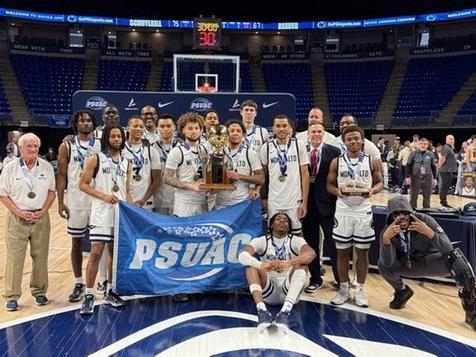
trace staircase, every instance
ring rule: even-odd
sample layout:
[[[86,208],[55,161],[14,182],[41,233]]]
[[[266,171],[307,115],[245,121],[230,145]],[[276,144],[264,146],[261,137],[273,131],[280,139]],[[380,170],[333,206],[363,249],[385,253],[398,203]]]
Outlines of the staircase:
[[[250,54],[249,64],[251,79],[253,87],[254,92],[260,93],[264,93],[267,92],[267,91],[263,74],[262,70],[260,66],[260,63],[256,57],[251,57],[251,55]]]
[[[313,92],[314,102],[316,106],[320,107],[323,112],[325,120],[324,124],[327,129],[332,129],[332,117],[330,111],[327,90],[326,80],[325,75],[324,68],[323,55],[318,55],[314,56],[311,56],[311,66],[312,76]]]
[[[100,57],[100,51],[93,49],[86,50],[85,67],[82,86],[81,89],[86,90],[96,90],[97,88],[98,77],[98,73]]]
[[[382,125],[386,128],[391,126],[393,115],[405,76],[409,60],[408,56],[400,56],[395,58],[395,64],[382,99],[379,109],[375,117],[375,125]]]
[[[158,91],[160,87],[160,83],[162,75],[163,63],[163,58],[158,56],[159,55],[156,55],[152,57],[152,59],[151,68],[149,76],[148,81],[145,88],[146,91]]]
[[[7,99],[9,103],[14,124],[18,124],[22,121],[26,121],[31,122],[31,116],[29,112],[24,98],[9,57],[9,50],[5,49],[0,49],[0,75],[5,91]]]
[[[447,105],[437,116],[434,123],[437,126],[449,127],[453,125],[453,120],[455,116],[474,91],[476,88],[476,71],[474,71],[469,77],[459,90],[453,97]]]

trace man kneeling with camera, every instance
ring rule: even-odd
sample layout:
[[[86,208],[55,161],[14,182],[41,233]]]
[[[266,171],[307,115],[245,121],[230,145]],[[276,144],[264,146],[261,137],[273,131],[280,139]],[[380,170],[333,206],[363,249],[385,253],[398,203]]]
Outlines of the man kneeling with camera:
[[[422,277],[427,276],[446,277],[450,275],[455,279],[459,292],[459,296],[466,314],[466,322],[476,330],[476,299],[475,276],[470,264],[460,249],[454,249],[447,235],[434,219],[426,214],[414,213],[408,200],[402,196],[397,196],[388,201],[386,225],[380,236],[380,257],[378,261],[378,266],[380,273],[384,278],[395,290],[394,298],[389,305],[391,309],[401,309],[414,294],[413,290],[402,282],[401,275],[408,277]]]

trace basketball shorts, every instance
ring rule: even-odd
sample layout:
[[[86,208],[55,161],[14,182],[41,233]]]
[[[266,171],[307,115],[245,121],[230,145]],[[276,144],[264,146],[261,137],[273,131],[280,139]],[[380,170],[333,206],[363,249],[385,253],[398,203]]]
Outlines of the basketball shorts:
[[[334,221],[334,226],[332,235],[338,249],[347,249],[353,246],[359,249],[369,249],[370,245],[375,239],[375,232],[373,228],[373,217],[371,211],[369,214],[352,216],[347,214],[341,214],[336,211]]]

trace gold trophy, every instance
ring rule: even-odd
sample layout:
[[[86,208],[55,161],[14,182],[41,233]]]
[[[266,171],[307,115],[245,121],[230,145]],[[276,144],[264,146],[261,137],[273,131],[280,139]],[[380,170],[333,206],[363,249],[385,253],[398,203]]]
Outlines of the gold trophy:
[[[235,188],[226,175],[227,170],[229,170],[229,164],[224,149],[228,142],[228,137],[227,128],[223,125],[213,125],[209,130],[209,136],[208,140],[214,149],[213,149],[205,166],[205,184],[200,184],[200,188],[211,190],[234,190]]]
[[[351,180],[347,182],[347,183],[342,190],[343,192],[348,194],[351,196],[361,196],[369,191],[370,190],[366,187],[365,183],[357,179],[358,180]]]

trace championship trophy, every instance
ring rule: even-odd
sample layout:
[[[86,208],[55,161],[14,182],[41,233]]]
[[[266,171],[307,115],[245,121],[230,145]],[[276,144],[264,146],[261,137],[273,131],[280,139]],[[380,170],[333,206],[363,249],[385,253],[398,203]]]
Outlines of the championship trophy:
[[[366,187],[365,183],[357,179],[358,180],[351,180],[346,183],[342,190],[342,192],[350,195],[351,196],[361,196],[366,193],[370,190]]]
[[[213,149],[205,166],[205,184],[200,184],[200,188],[211,190],[235,190],[234,186],[226,176],[226,172],[230,169],[227,157],[224,151],[224,148],[228,142],[228,137],[227,128],[223,125],[213,125],[209,130],[209,136],[208,140],[213,147]]]

